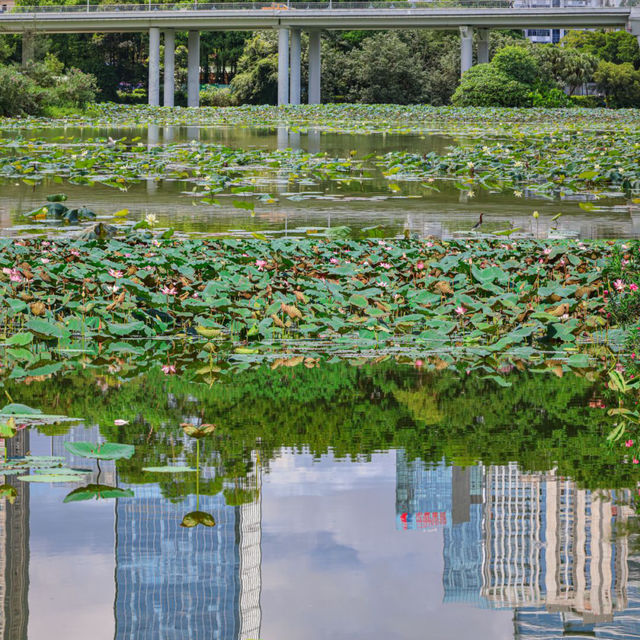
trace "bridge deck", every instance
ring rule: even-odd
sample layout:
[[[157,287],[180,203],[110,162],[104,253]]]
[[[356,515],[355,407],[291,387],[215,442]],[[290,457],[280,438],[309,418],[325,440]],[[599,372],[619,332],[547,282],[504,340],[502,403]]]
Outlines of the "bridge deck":
[[[455,29],[462,26],[510,29],[537,28],[588,28],[607,27],[626,28],[633,10],[627,7],[607,8],[484,8],[426,8],[422,6],[411,8],[411,3],[403,2],[402,8],[368,8],[367,2],[363,8],[328,7],[318,8],[312,3],[296,3],[285,9],[281,3],[262,5],[258,3],[241,8],[228,9],[228,5],[205,5],[196,9],[177,6],[168,9],[155,5],[127,5],[107,7],[88,6],[58,7],[39,7],[18,12],[0,13],[0,33],[19,33],[30,31],[51,33],[138,32],[154,27],[183,30],[196,29],[203,31],[248,30],[284,27],[293,27],[338,30],[347,29],[363,29],[374,30],[402,28]]]

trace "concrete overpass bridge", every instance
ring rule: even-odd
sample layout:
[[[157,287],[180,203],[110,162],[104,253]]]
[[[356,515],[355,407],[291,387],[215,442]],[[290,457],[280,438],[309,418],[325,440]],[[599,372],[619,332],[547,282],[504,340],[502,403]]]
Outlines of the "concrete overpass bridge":
[[[640,8],[620,5],[620,0],[399,0],[380,2],[276,2],[233,2],[217,4],[190,3],[129,5],[83,5],[16,7],[9,12],[0,13],[0,33],[23,34],[23,63],[33,56],[33,41],[37,33],[149,32],[149,75],[148,92],[150,105],[160,105],[160,36],[164,34],[164,80],[163,105],[174,105],[175,31],[188,31],[188,106],[199,105],[200,31],[275,29],[279,34],[278,79],[278,104],[301,104],[301,31],[309,33],[308,100],[310,104],[320,103],[320,59],[322,30],[380,30],[413,28],[459,30],[461,35],[461,68],[463,73],[473,65],[473,33],[477,30],[477,63],[489,62],[489,29],[561,28],[566,29],[604,28],[625,29],[640,37]]]

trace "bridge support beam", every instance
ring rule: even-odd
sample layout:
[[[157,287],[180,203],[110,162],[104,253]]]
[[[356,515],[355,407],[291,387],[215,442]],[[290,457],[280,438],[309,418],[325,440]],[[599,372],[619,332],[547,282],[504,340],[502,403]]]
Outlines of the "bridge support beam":
[[[627,29],[634,35],[637,37],[637,38],[640,45],[640,8],[636,8],[632,8]]]
[[[187,90],[187,103],[189,107],[199,107],[200,75],[200,32],[196,30],[190,30],[188,33],[188,57]]]
[[[482,29],[478,29],[477,34],[477,60],[478,64],[489,63],[489,29]]]
[[[22,67],[26,67],[30,62],[34,61],[35,53],[35,38],[33,32],[29,31],[25,31],[22,35]]]
[[[461,74],[463,74],[473,66],[473,27],[460,27],[461,43]]]
[[[160,63],[160,29],[152,26],[149,30],[149,45],[148,68],[148,104],[151,106],[159,106]]]
[[[290,30],[290,93],[289,98],[290,104],[299,105],[301,101],[301,34],[300,29],[294,28]]]
[[[165,30],[164,37],[164,98],[163,102],[164,106],[174,106],[175,82],[175,33],[173,29]]]
[[[279,28],[278,53],[278,106],[289,104],[289,30],[286,28]]]
[[[314,30],[309,32],[309,42],[308,93],[308,104],[321,104],[321,34],[319,30]]]

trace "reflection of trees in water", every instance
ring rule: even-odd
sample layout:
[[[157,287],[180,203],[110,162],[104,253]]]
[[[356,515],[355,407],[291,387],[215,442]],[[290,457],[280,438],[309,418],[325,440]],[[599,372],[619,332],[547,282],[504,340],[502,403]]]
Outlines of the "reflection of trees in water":
[[[487,465],[518,461],[522,469],[545,471],[557,465],[559,474],[572,477],[580,484],[595,487],[631,486],[635,481],[629,465],[620,464],[618,452],[604,445],[610,422],[604,410],[588,406],[590,398],[608,394],[598,384],[573,375],[555,376],[513,371],[508,378],[512,386],[505,389],[477,374],[466,375],[452,369],[419,373],[387,363],[356,367],[344,362],[315,368],[271,369],[264,367],[236,374],[230,379],[209,387],[152,372],[124,384],[100,378],[100,389],[88,370],[64,381],[65,392],[60,394],[60,383],[53,379],[30,387],[10,388],[11,397],[47,411],[63,412],[99,424],[105,439],[136,445],[135,457],[117,463],[121,480],[134,483],[161,482],[165,496],[178,500],[194,491],[194,480],[183,477],[162,478],[141,471],[144,466],[157,466],[176,460],[195,465],[195,446],[184,437],[179,423],[194,419],[218,425],[214,436],[202,440],[202,464],[217,471],[216,480],[203,480],[201,491],[219,492],[223,482],[247,476],[254,468],[250,453],[259,448],[265,467],[281,447],[307,448],[316,456],[332,450],[336,456],[367,456],[381,449],[404,448],[410,458],[419,457],[428,462],[444,458],[459,465],[481,460]],[[114,419],[127,418],[131,424],[115,428]]]

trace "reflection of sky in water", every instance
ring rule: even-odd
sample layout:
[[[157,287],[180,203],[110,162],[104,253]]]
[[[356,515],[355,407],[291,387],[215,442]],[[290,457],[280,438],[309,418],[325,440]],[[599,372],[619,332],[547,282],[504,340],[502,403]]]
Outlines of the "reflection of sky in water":
[[[515,465],[464,468],[439,465],[427,467],[406,460],[402,451],[374,453],[369,460],[345,460],[282,449],[262,476],[259,502],[239,508],[224,507],[216,497],[201,499],[200,508],[209,501],[220,523],[225,513],[236,520],[235,526],[191,531],[177,528],[180,515],[194,507],[193,500],[174,504],[162,499],[153,485],[134,487],[138,497],[130,501],[108,501],[61,504],[70,487],[30,485],[29,640],[51,639],[52,629],[64,629],[64,638],[115,638],[114,603],[120,597],[118,629],[125,629],[124,613],[154,590],[159,597],[175,588],[185,596],[176,619],[191,627],[190,640],[213,637],[198,632],[197,622],[215,614],[220,626],[215,638],[247,640],[258,636],[264,640],[386,638],[445,640],[461,638],[495,640],[553,638],[579,631],[606,637],[640,638],[640,566],[623,541],[616,543],[606,529],[613,517],[626,517],[626,510],[607,500],[598,502],[570,481],[547,474],[523,475]],[[550,604],[553,584],[548,571],[551,540],[540,532],[549,522],[558,486],[571,496],[575,536],[585,535],[594,568],[596,551],[606,560],[595,568],[616,570],[621,561],[628,572],[599,591],[612,594],[613,615],[595,622],[578,605],[561,612]],[[513,568],[527,548],[534,552],[529,561],[546,563],[547,571],[532,602],[520,593],[511,605],[454,591],[450,572],[470,567],[479,557],[484,566]],[[446,524],[408,532],[398,525],[399,510],[446,511]],[[176,570],[179,558],[189,558],[195,539],[211,561],[206,573],[220,586],[204,599],[201,566]],[[50,454],[51,438],[33,434],[30,446],[34,454]],[[498,586],[518,583],[507,571],[490,576]],[[172,620],[174,600],[168,600],[166,615],[156,606],[153,619]],[[187,637],[168,625],[162,637],[170,640]],[[513,550],[503,532],[518,527]],[[580,563],[579,544],[570,556],[572,566]],[[594,528],[598,512],[609,517],[598,521],[602,537]],[[481,523],[469,518],[476,510],[484,514]],[[503,535],[503,553],[496,552],[498,535]],[[144,629],[146,615],[141,610],[137,622]],[[225,607],[231,602],[237,613],[231,616]],[[125,511],[135,515],[128,528]],[[541,526],[527,529],[527,518]],[[527,495],[517,504],[508,498]],[[139,562],[129,551],[138,548]],[[598,588],[591,583],[591,601]],[[116,574],[122,591],[117,596]]]

